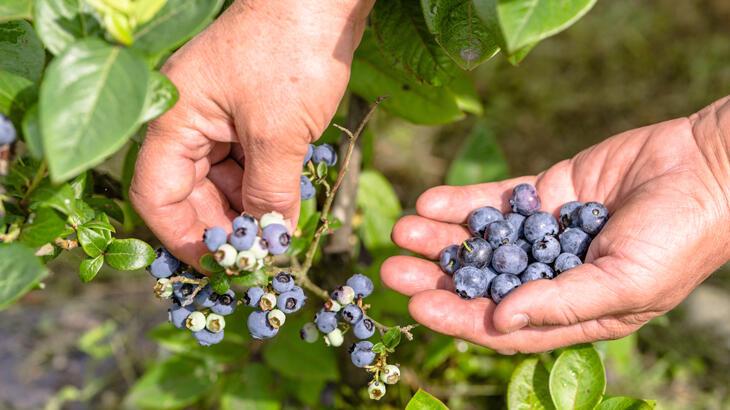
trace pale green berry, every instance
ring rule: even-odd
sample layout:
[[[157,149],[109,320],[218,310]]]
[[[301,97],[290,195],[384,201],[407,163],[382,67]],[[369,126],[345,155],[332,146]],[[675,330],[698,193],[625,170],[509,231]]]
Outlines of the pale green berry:
[[[277,212],[273,211],[262,215],[259,222],[261,229],[263,229],[267,226],[273,224],[280,224],[285,225],[283,215]]]
[[[400,371],[398,367],[394,365],[386,365],[380,374],[380,378],[384,383],[392,385],[398,383],[400,376]]]
[[[308,343],[313,343],[317,341],[319,335],[319,331],[314,323],[309,322],[304,325],[300,331],[300,337]]]
[[[255,255],[251,250],[245,250],[238,253],[236,260],[236,265],[241,269],[245,271],[254,271],[257,267],[258,261]]]
[[[325,335],[324,339],[327,346],[338,347],[342,345],[344,341],[344,338],[342,332],[338,327],[336,329],[326,335]]]
[[[342,306],[336,301],[332,299],[328,299],[325,303],[324,306],[325,310],[332,312],[338,312],[341,310]]]
[[[214,256],[219,265],[223,267],[229,267],[233,266],[236,262],[236,258],[238,253],[236,249],[232,245],[228,244],[223,244],[214,254]]]
[[[205,327],[210,331],[214,333],[218,333],[224,329],[226,324],[224,317],[220,315],[214,313],[210,313],[207,317],[206,323]]]
[[[203,330],[206,326],[206,317],[202,312],[196,311],[187,316],[185,322],[185,326],[191,331],[195,332]]]
[[[163,299],[168,299],[172,297],[173,291],[173,284],[169,278],[162,278],[158,279],[154,287],[154,292],[156,296]]]
[[[254,255],[256,259],[261,260],[268,256],[268,251],[267,247],[263,244],[261,237],[257,237],[254,242],[253,246],[252,247],[249,251],[251,251]]]
[[[259,306],[263,311],[267,311],[271,310],[275,307],[277,302],[277,298],[275,294],[268,292],[270,293],[265,293],[261,298],[259,302]]]
[[[267,315],[267,319],[270,325],[274,328],[279,328],[284,325],[286,320],[286,316],[281,310],[277,309],[272,309],[274,310],[269,311]]]
[[[386,392],[386,386],[381,382],[377,380],[374,380],[369,383],[368,392],[370,399],[376,400],[380,400],[384,396]]]

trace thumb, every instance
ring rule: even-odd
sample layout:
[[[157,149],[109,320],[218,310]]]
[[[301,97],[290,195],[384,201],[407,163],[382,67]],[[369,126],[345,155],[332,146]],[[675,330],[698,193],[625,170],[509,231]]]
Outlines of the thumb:
[[[496,329],[504,333],[510,333],[527,326],[566,326],[632,310],[641,303],[641,295],[636,292],[631,292],[628,286],[619,289],[615,286],[622,283],[618,278],[593,264],[583,264],[560,275],[555,280],[539,280],[530,282],[518,288],[511,293],[496,307],[493,317],[493,323]]]
[[[258,141],[244,145],[244,168],[242,186],[242,196],[243,206],[245,211],[259,217],[263,214],[274,211],[281,213],[291,224],[292,229],[296,226],[300,208],[300,177],[302,173],[303,161],[307,151],[307,144],[299,141],[289,141],[268,139],[265,143]]]

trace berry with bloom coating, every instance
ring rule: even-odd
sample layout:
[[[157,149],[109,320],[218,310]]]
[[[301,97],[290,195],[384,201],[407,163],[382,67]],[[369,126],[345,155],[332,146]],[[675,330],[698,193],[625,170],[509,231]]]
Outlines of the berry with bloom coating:
[[[198,342],[202,346],[209,346],[214,345],[219,343],[223,340],[224,336],[224,331],[222,331],[215,333],[208,330],[204,329],[197,332],[194,332],[193,335]]]
[[[258,232],[258,223],[255,217],[247,213],[243,213],[232,220],[232,228],[234,231],[240,229],[245,229],[248,231]]]
[[[464,241],[459,248],[458,255],[460,266],[471,266],[479,268],[487,266],[491,260],[492,256],[492,248],[488,242],[481,238],[471,238]]]
[[[275,224],[280,224],[284,225],[285,223],[284,218],[282,214],[274,211],[262,215],[260,219],[259,224],[262,230],[268,225]]]
[[[516,275],[510,274],[501,274],[496,277],[492,282],[490,290],[491,298],[495,303],[499,303],[512,291],[521,285],[522,282],[520,280]]]
[[[304,166],[305,165],[312,159],[314,151],[314,147],[315,148],[313,144],[309,144],[308,147],[307,152],[303,161]]]
[[[373,336],[375,330],[375,326],[374,322],[370,319],[366,317],[364,317],[353,326],[353,333],[356,338],[361,339],[367,339]]]
[[[578,201],[572,201],[562,205],[559,212],[560,218],[560,223],[564,230],[565,229],[571,227],[577,227],[580,221],[579,212],[580,208],[584,205]]]
[[[579,226],[582,230],[590,235],[595,236],[604,227],[609,215],[608,209],[604,205],[597,202],[587,202],[579,209]]]
[[[268,339],[276,335],[279,329],[272,327],[268,321],[267,316],[267,312],[261,311],[254,311],[248,316],[247,325],[251,336],[255,339]]]
[[[209,308],[216,304],[219,295],[213,291],[210,285],[205,285],[196,295],[194,299],[194,304],[199,308]]]
[[[380,400],[384,396],[386,392],[386,388],[384,383],[383,383],[378,380],[373,380],[369,383],[368,390],[368,394],[370,399],[376,400]]]
[[[496,249],[492,258],[492,265],[495,271],[499,273],[519,274],[527,267],[528,261],[528,256],[519,246],[511,244],[504,245]]]
[[[291,290],[280,294],[277,299],[277,308],[287,314],[290,314],[296,312],[302,308],[305,302],[306,298],[302,289],[298,286],[294,286]]]
[[[560,247],[563,253],[569,253],[580,256],[584,256],[591,242],[591,237],[580,228],[568,228],[559,235]]]
[[[374,291],[374,286],[372,280],[368,277],[362,274],[357,273],[350,277],[346,282],[347,286],[351,287],[354,291],[357,298],[364,298],[370,295]]]
[[[286,315],[281,310],[277,309],[272,309],[274,310],[269,311],[267,315],[267,319],[270,325],[275,328],[279,328],[284,325],[286,319]]]
[[[465,266],[456,271],[453,276],[454,280],[455,290],[458,295],[465,299],[472,299],[481,296],[486,292],[493,277],[489,273],[489,271],[470,266]]]
[[[541,202],[536,189],[531,184],[523,183],[514,187],[512,195],[509,201],[513,211],[526,216],[530,216],[540,210]]]
[[[363,312],[361,308],[354,304],[349,304],[344,307],[340,313],[341,317],[348,323],[352,324],[356,323],[361,320],[363,316]]]
[[[355,298],[355,292],[353,288],[349,286],[345,285],[346,286],[341,286],[332,292],[332,299],[337,301],[341,306],[346,305],[353,302]]]
[[[520,280],[523,284],[533,280],[544,279],[552,279],[554,276],[554,272],[552,268],[545,263],[539,262],[534,262],[527,267],[524,272],[519,275]]]
[[[518,238],[517,232],[513,226],[507,221],[501,220],[503,221],[496,221],[487,226],[485,233],[485,239],[487,239],[491,247],[495,249],[503,245],[514,243]]]
[[[215,333],[223,331],[226,325],[225,318],[222,316],[214,313],[210,313],[207,317],[205,327],[210,331]]]
[[[337,161],[337,153],[331,145],[327,144],[322,144],[315,147],[313,152],[312,161],[316,164],[323,162],[329,167],[335,165]]]
[[[198,311],[194,311],[188,315],[185,321],[185,327],[194,332],[200,331],[206,327],[206,318],[203,313]]]
[[[400,371],[398,366],[392,365],[386,365],[383,369],[380,375],[380,379],[385,383],[390,385],[398,383],[400,376]]]
[[[231,290],[229,290],[224,294],[219,295],[215,304],[210,308],[212,312],[221,315],[229,315],[233,313],[236,307],[235,293]]]
[[[326,334],[324,338],[325,343],[327,346],[338,347],[342,345],[344,341],[343,333],[338,327],[332,331]]]
[[[544,237],[549,235],[554,236],[558,234],[559,230],[559,226],[557,220],[550,214],[546,212],[537,212],[525,219],[524,230],[524,234],[525,238],[528,242],[533,243],[544,238]]]
[[[503,214],[497,209],[491,206],[487,206],[476,209],[470,213],[467,219],[467,225],[472,235],[479,237],[483,237],[487,226],[493,222],[504,219]]]
[[[557,273],[562,273],[569,270],[574,268],[582,264],[582,262],[579,257],[573,254],[567,253],[561,253],[556,259],[554,266]]]
[[[352,362],[356,367],[363,368],[372,364],[376,358],[376,354],[372,351],[373,343],[368,341],[360,341],[355,343],[351,346],[349,350]]]
[[[15,128],[13,124],[8,117],[0,113],[0,145],[5,145],[13,143],[17,139],[17,134]]]
[[[253,245],[258,233],[257,229],[251,229],[242,227],[237,229],[232,232],[229,238],[229,243],[238,251],[245,251],[251,249]]]
[[[252,287],[248,289],[244,295],[243,300],[246,305],[252,307],[257,307],[262,297],[265,293],[264,289],[260,287]]]
[[[288,291],[292,289],[295,285],[293,275],[283,271],[276,274],[272,280],[272,286],[275,292],[279,293],[283,293]]]
[[[453,275],[454,272],[459,269],[460,266],[458,260],[458,251],[459,247],[456,245],[450,245],[442,250],[440,254],[439,260],[439,264],[442,270],[449,275]]]
[[[222,244],[214,254],[214,257],[220,266],[225,267],[229,267],[233,266],[236,262],[238,252],[232,245],[228,244]]]
[[[318,328],[320,332],[327,334],[331,332],[337,328],[337,320],[336,313],[323,310],[320,310],[315,316],[314,321]]]
[[[524,222],[526,218],[524,215],[518,213],[512,212],[505,215],[505,220],[511,224],[515,230],[518,237],[524,236],[523,235]]]
[[[532,245],[528,242],[523,239],[519,238],[515,243],[515,245],[519,247],[529,255],[531,253]]]
[[[300,338],[308,343],[313,343],[317,341],[319,334],[319,332],[315,324],[311,322],[307,322],[309,323],[304,324],[300,331]]]
[[[164,248],[161,247],[156,250],[156,258],[151,264],[148,269],[151,275],[156,278],[168,278],[180,268],[180,261],[176,258]]]
[[[287,230],[286,226],[277,223],[268,225],[262,230],[262,239],[266,242],[269,253],[276,255],[282,254],[288,249],[291,239],[291,237]]]
[[[303,200],[307,200],[312,198],[316,195],[316,191],[314,186],[309,178],[301,174],[300,179],[300,198]]]
[[[203,240],[205,244],[209,251],[213,252],[217,251],[219,247],[226,243],[227,238],[227,234],[225,230],[221,227],[212,227],[204,230]]]
[[[168,311],[168,318],[174,327],[181,329],[185,327],[185,321],[187,318],[194,310],[191,306],[185,306],[173,305]]]
[[[547,236],[542,239],[534,242],[531,248],[531,254],[536,261],[546,263],[552,263],[561,252],[561,244],[554,236]]]

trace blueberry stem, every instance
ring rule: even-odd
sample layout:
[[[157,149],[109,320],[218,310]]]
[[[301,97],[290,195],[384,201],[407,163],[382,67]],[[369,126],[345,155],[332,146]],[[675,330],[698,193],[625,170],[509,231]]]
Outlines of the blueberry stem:
[[[35,191],[42,181],[46,174],[47,169],[47,165],[45,161],[42,161],[39,166],[26,192],[20,202],[22,206],[27,207],[29,199],[32,193]]]

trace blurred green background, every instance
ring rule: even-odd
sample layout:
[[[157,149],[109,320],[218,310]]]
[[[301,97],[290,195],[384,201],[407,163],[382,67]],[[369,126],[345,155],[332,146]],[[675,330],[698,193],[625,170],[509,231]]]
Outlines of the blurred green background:
[[[613,134],[626,130],[695,112],[720,97],[730,94],[730,2],[724,0],[671,1],[602,1],[570,30],[543,42],[516,68],[499,56],[471,73],[485,108],[481,119],[474,116],[445,127],[415,126],[381,113],[376,116],[365,152],[365,165],[381,172],[391,182],[405,212],[411,212],[417,197],[426,188],[461,178],[495,178],[535,173]],[[153,297],[146,274],[102,273],[96,282],[82,286],[74,272],[79,260],[56,261],[45,291],[34,291],[13,307],[0,314],[0,409],[68,408],[73,409],[120,408],[131,386],[151,364],[169,356],[170,345],[162,349],[146,335],[166,318],[165,306]],[[608,392],[656,400],[660,409],[730,409],[730,268],[715,274],[672,313],[651,322],[630,338],[598,345],[607,360]],[[421,330],[417,331],[418,343],[405,344],[401,350],[404,378],[399,391],[390,392],[388,405],[398,409],[411,395],[410,389],[420,385],[455,408],[503,408],[503,393],[510,374],[519,358],[503,358],[483,349]],[[359,397],[358,389],[367,381],[344,363],[338,373],[345,375],[342,388],[323,382],[280,387],[291,392],[287,407],[347,407]],[[405,322],[405,298],[382,291],[372,302],[375,316],[396,324]],[[395,250],[386,243],[363,270],[376,275],[378,262]],[[250,360],[261,361],[260,345],[251,345]],[[285,373],[270,382],[282,386],[288,377]],[[230,364],[212,361],[211,371]],[[148,232],[139,236],[152,240]],[[457,156],[460,165],[451,166]]]

